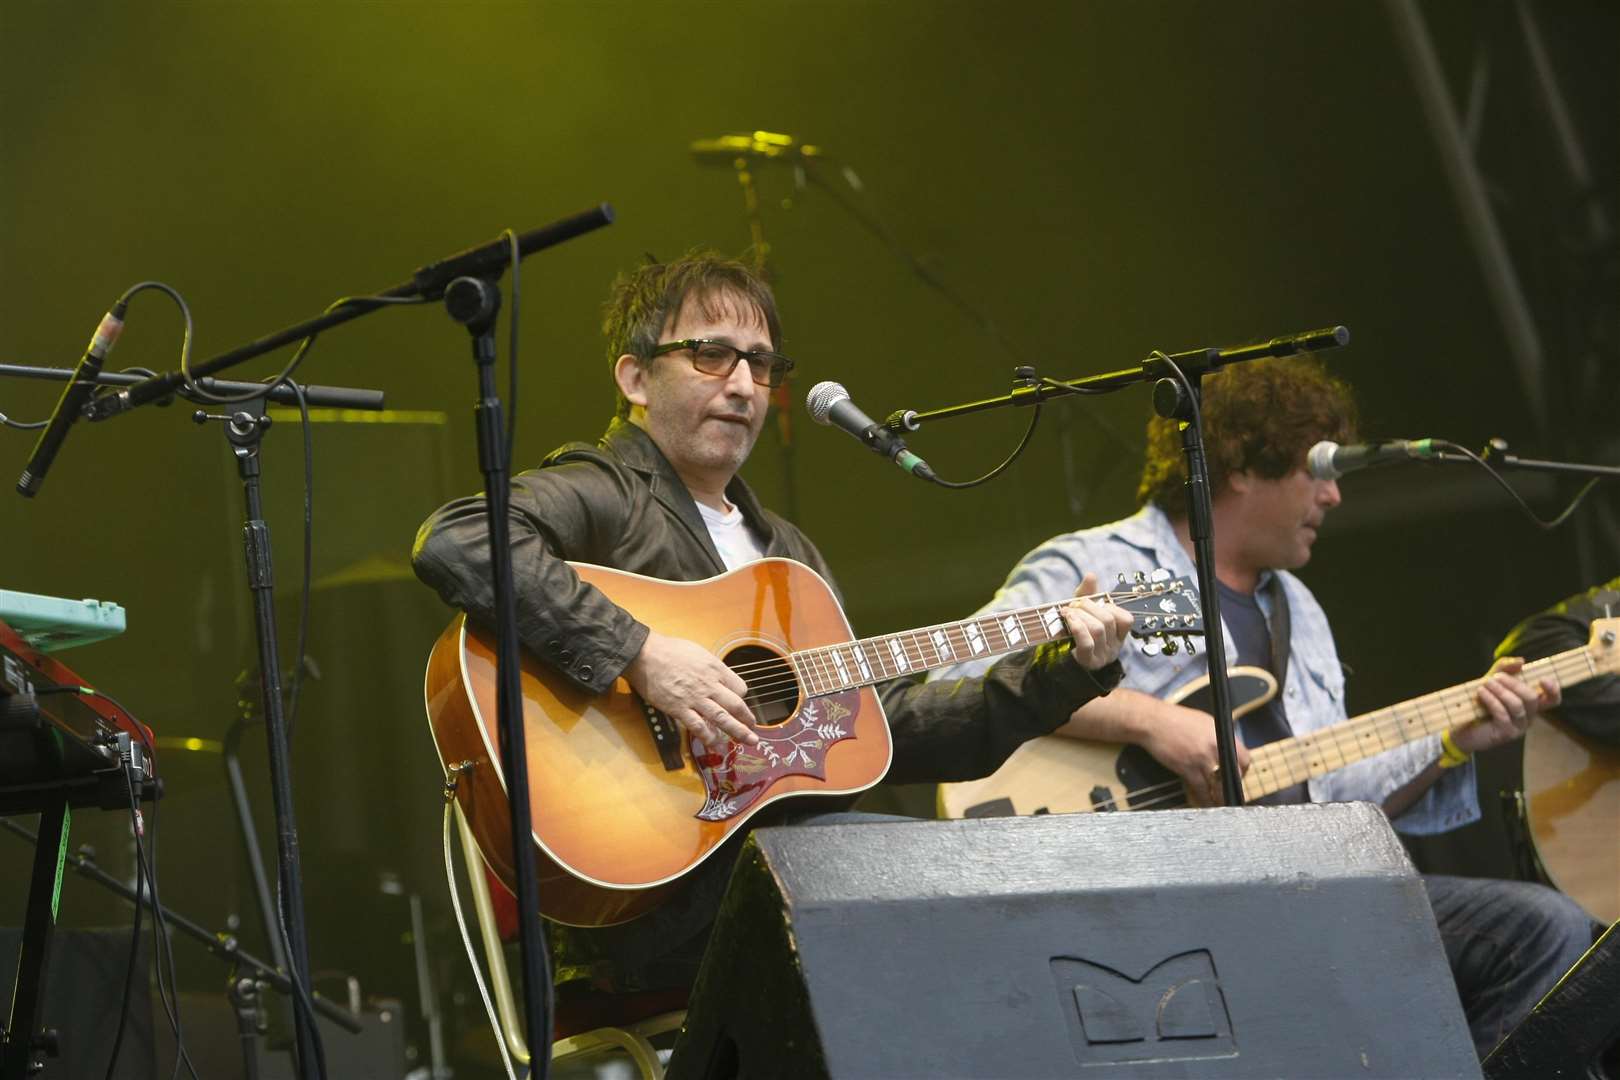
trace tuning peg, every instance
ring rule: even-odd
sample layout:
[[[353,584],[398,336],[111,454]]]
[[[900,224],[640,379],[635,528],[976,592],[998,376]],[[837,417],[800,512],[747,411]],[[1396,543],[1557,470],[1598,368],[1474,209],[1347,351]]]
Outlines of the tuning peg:
[[[1188,656],[1192,657],[1197,655],[1196,643],[1193,639],[1189,638],[1184,640],[1185,649]]]
[[[1176,655],[1179,651],[1177,640],[1166,635],[1161,634],[1159,637],[1163,644],[1162,651],[1163,655],[1171,656]]]
[[[1170,580],[1172,575],[1168,569],[1161,567],[1154,570],[1150,575],[1150,579],[1155,582],[1164,582]]]

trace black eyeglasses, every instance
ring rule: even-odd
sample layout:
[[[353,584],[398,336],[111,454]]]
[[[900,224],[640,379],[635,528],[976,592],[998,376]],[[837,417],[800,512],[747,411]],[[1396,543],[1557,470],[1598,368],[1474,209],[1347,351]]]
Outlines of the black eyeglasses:
[[[794,368],[794,362],[786,356],[774,352],[742,350],[723,342],[705,339],[684,339],[658,345],[652,352],[653,357],[676,351],[690,350],[694,368],[701,373],[719,377],[729,377],[740,360],[747,360],[751,378],[756,384],[773,388],[781,386],[787,375]]]

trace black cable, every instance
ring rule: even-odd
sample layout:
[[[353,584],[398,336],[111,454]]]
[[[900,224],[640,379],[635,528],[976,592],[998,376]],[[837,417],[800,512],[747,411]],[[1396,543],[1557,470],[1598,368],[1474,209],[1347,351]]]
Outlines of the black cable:
[[[1585,483],[1564,510],[1551,520],[1544,520],[1532,509],[1512,486],[1483,458],[1465,447],[1447,440],[1433,439],[1431,444],[1462,455],[1484,469],[1512,498],[1536,526],[1545,531],[1551,531],[1563,524],[1602,478],[1594,476]]]
[[[138,872],[144,874],[148,884],[152,914],[152,927],[156,973],[159,996],[176,1042],[176,1056],[171,1076],[178,1076],[182,1061],[194,1080],[200,1079],[184,1045],[172,947],[161,904],[157,870],[160,799],[154,798],[152,808],[148,845],[142,845],[140,835],[136,836],[135,843],[139,866]],[[138,721],[133,713],[109,694],[88,685],[62,688],[102,698],[123,714],[140,738],[155,769],[157,760],[152,742],[145,726]],[[168,975],[168,986],[164,980],[166,960]]]
[[[142,915],[141,899],[146,881],[143,868],[138,860],[134,905],[133,929],[123,995],[123,1003],[106,1073],[107,1080],[112,1080],[127,1025],[132,997],[139,950]],[[133,755],[124,755],[122,760],[130,802],[131,824],[136,844],[140,843],[142,832],[140,820]]]
[[[303,557],[299,625],[296,656],[288,695],[289,699],[286,724],[286,734],[290,744],[296,723],[308,638],[311,592],[312,562],[312,507],[313,469],[312,432],[307,401],[303,387],[289,379],[286,384],[293,390],[298,402],[303,438],[304,460],[304,501]]]
[[[18,430],[37,430],[48,426],[49,420],[34,422],[18,422],[3,413],[0,413],[0,425]]]
[[[189,312],[187,337],[181,360],[180,371],[187,397],[191,400],[217,405],[236,404],[261,398],[271,388],[291,379],[319,335],[314,333],[301,341],[293,356],[279,374],[263,381],[265,389],[245,392],[237,395],[217,395],[204,390],[191,376],[189,368]],[[424,297],[398,297],[367,296],[340,298],[328,306],[322,314],[328,314],[345,306],[361,306],[376,308],[392,305],[412,305],[426,302]]]
[[[990,471],[972,480],[961,482],[951,481],[935,476],[934,483],[950,489],[966,489],[978,486],[988,481],[1001,473],[1020,457],[1032,438],[1041,414],[1041,406],[1037,404],[1032,407],[1031,420],[1022,438],[1010,455]]]
[[[288,926],[289,920],[285,900],[285,877],[278,866],[277,887],[277,918],[276,923],[287,959],[287,977],[295,992],[294,1009],[302,1009],[305,1015],[315,1056],[315,1075],[324,1078],[327,1074],[323,1040],[317,1024],[317,1017],[306,985],[304,972],[299,970],[297,955],[293,949]],[[312,1063],[301,1063],[305,1069]]]

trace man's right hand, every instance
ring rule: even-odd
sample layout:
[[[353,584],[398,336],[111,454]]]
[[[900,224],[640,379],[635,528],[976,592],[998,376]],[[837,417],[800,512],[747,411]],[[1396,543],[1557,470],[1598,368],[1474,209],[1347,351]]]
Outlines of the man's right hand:
[[[1158,700],[1141,745],[1148,753],[1185,782],[1194,806],[1218,806],[1224,804],[1218,770],[1219,758],[1213,719],[1209,713]],[[1240,773],[1247,773],[1251,754],[1239,739],[1235,746]]]
[[[745,681],[709,651],[689,641],[650,631],[641,650],[622,673],[635,691],[646,702],[711,747],[720,747],[728,737],[746,745],[757,745],[760,739],[749,727],[755,719],[744,700],[748,688]]]
[[[1139,744],[1157,761],[1173,772],[1185,783],[1194,806],[1223,805],[1218,774],[1218,758],[1213,719],[1208,713],[1168,702],[1128,688],[1120,688],[1077,709],[1058,733],[1072,737],[1106,742]],[[1249,751],[1239,740],[1235,749],[1240,769],[1246,773],[1250,759]]]

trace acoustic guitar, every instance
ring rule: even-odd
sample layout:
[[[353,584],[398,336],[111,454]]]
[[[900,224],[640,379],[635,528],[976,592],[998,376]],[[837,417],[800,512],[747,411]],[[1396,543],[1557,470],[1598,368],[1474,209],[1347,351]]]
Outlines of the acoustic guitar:
[[[1523,785],[1526,820],[1537,857],[1549,882],[1576,901],[1595,920],[1608,925],[1620,919],[1620,747],[1605,744],[1580,732],[1550,713],[1537,718],[1526,733],[1523,750]]]
[[[766,558],[702,582],[670,582],[586,564],[571,564],[580,577],[652,629],[708,647],[745,680],[761,743],[754,748],[730,741],[713,750],[641,700],[621,677],[605,694],[591,695],[525,652],[521,676],[526,744],[542,913],[559,922],[593,927],[626,921],[651,909],[763,807],[793,795],[851,795],[879,782],[890,766],[892,743],[875,684],[974,657],[992,656],[1068,637],[1059,602],[856,641],[829,585],[813,570],[791,559]],[[446,770],[461,765],[455,794],[489,867],[509,888],[514,882],[509,812],[498,747],[494,642],[459,616],[432,649],[425,677],[426,707],[435,744]],[[1096,598],[1129,609],[1136,617],[1136,636],[1201,634],[1198,598],[1190,583],[1161,572]]]
[[[1138,747],[1053,736],[1034,739],[1017,749],[994,775],[983,780],[940,786],[939,807],[942,817],[961,817],[1147,809],[1187,805],[1185,783]],[[1486,715],[1476,697],[1482,678],[1333,724],[1312,733],[1279,740],[1251,750],[1250,766],[1243,780],[1243,798],[1248,802],[1424,737],[1483,719]],[[1525,664],[1522,677],[1532,684],[1551,677],[1563,688],[1599,675],[1620,672],[1620,618],[1594,620],[1589,644]],[[1235,716],[1261,705],[1275,693],[1275,679],[1259,668],[1238,668],[1232,674]],[[1177,701],[1208,710],[1200,697],[1207,689],[1207,676],[1189,685]],[[1608,822],[1607,844],[1615,850],[1612,815]]]

